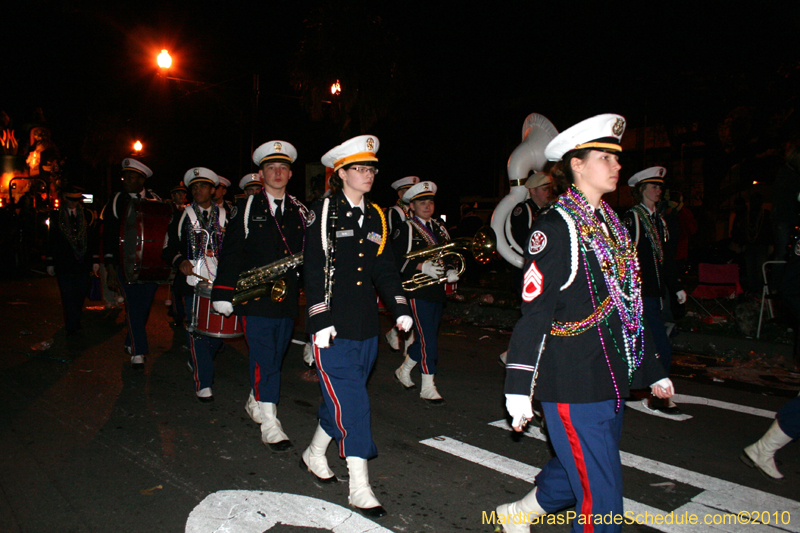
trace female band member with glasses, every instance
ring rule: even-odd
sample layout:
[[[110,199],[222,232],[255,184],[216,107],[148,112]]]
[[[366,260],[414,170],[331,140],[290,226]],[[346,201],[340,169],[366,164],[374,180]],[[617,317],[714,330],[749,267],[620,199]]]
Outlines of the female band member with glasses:
[[[394,261],[385,218],[381,209],[367,200],[377,174],[378,139],[371,135],[362,135],[337,146],[323,156],[322,163],[334,171],[330,181],[331,195],[313,205],[313,220],[308,226],[304,263],[307,315],[306,327],[312,338],[315,359],[324,401],[318,412],[319,423],[310,445],[302,454],[300,466],[325,484],[338,480],[327,464],[325,452],[332,439],[337,441],[340,456],[346,458],[349,472],[349,503],[368,517],[380,517],[386,514],[371,489],[368,476],[367,460],[377,455],[377,449],[372,437],[367,379],[375,363],[380,329],[376,293],[376,288],[396,322],[396,327],[408,332],[412,324],[409,308]]]

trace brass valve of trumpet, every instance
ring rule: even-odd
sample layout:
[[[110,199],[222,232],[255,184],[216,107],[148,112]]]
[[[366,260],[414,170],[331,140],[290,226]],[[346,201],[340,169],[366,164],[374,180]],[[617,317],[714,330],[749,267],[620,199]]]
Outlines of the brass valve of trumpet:
[[[285,299],[288,285],[283,275],[303,263],[303,253],[296,254],[263,266],[243,272],[239,276],[232,301],[233,305],[262,297],[268,294],[273,301],[280,302]]]
[[[473,239],[465,238],[457,238],[447,242],[411,252],[403,256],[407,259],[422,259],[443,265],[448,264],[453,264],[459,278],[465,270],[466,263],[461,252],[468,252],[472,254],[476,261],[482,264],[486,264],[492,259],[496,249],[496,239],[493,230],[488,226],[480,229]],[[401,283],[405,291],[413,291],[427,286],[441,284],[447,281],[447,275],[435,279],[423,273],[416,273],[412,278]]]

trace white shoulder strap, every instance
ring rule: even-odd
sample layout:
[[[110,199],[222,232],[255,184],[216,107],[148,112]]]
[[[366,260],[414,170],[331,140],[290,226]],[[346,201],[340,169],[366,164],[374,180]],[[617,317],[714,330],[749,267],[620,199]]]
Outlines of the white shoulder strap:
[[[243,225],[244,229],[245,239],[248,237],[249,231],[248,223],[249,221],[249,215],[251,207],[252,202],[256,195],[250,195],[247,199],[246,205],[243,216]]]
[[[219,207],[219,221],[220,227],[224,227],[226,224],[226,210],[221,204]]]
[[[577,230],[574,222],[570,216],[559,207],[557,206],[553,208],[560,214],[567,224],[570,240],[570,245],[571,267],[570,275],[567,281],[559,290],[562,291],[569,287],[576,277],[578,269],[578,241]]]
[[[411,250],[413,238],[412,240],[412,234],[414,230],[409,220],[407,218],[404,222],[408,228],[408,239],[406,247],[406,251],[405,254],[408,254]],[[401,268],[401,272],[403,272],[409,263],[409,259],[406,259]]]
[[[115,218],[119,218],[117,211],[117,203],[119,196],[123,193],[119,192],[114,196],[114,198],[112,202],[112,212]]]
[[[191,205],[188,205],[183,211],[178,224],[178,236],[179,240],[181,239],[183,223],[185,218],[188,217],[192,226],[195,227],[198,223],[197,215]]]

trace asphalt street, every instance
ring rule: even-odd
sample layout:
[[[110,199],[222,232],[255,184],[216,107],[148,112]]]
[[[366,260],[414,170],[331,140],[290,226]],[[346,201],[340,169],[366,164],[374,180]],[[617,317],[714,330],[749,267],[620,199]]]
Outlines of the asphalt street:
[[[84,329],[76,336],[65,338],[57,285],[53,278],[33,277],[0,282],[3,320],[7,327],[0,353],[0,532],[178,531],[205,532],[376,531],[423,532],[493,531],[484,518],[499,504],[521,498],[531,487],[531,479],[552,454],[544,436],[536,429],[521,437],[506,430],[503,390],[504,369],[496,361],[508,342],[509,333],[470,326],[443,324],[440,334],[440,370],[435,379],[447,405],[431,407],[393,381],[393,372],[403,359],[381,341],[379,359],[369,384],[373,431],[380,455],[368,464],[373,488],[389,515],[372,523],[348,508],[346,482],[323,487],[298,467],[300,454],[312,438],[321,395],[316,373],[303,365],[301,345],[292,344],[285,360],[278,416],[295,446],[290,452],[274,453],[261,444],[259,428],[243,410],[249,391],[247,348],[243,339],[230,340],[215,360],[214,404],[198,403],[186,365],[185,332],[170,327],[164,304],[168,288],[160,287],[148,324],[151,350],[144,371],[134,371],[124,350],[124,311],[103,309],[102,302],[84,311]],[[628,407],[622,439],[626,509],[638,513],[693,513],[700,517],[745,511],[772,522],[757,531],[800,531],[800,456],[796,442],[777,453],[778,465],[788,481],[777,485],[739,462],[740,449],[758,439],[770,425],[770,416],[798,391],[760,389],[753,392],[722,384],[675,378],[686,420],[662,418]],[[749,531],[754,525],[701,525],[625,525],[623,531]],[[331,445],[327,456],[336,475],[346,475],[346,465]],[[568,525],[535,526],[532,531],[569,531]],[[42,351],[42,342],[52,339],[52,346]],[[305,339],[299,324],[294,338]]]

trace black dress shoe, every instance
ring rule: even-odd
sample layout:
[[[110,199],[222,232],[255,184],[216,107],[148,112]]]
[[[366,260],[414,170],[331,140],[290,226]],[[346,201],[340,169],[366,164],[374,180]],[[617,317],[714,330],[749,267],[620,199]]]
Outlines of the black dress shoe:
[[[422,398],[430,405],[437,406],[441,406],[445,405],[446,401],[442,398],[436,399],[428,399]]]
[[[294,447],[290,440],[285,440],[275,443],[267,443],[269,447],[272,451],[279,452],[284,452]]]
[[[212,396],[204,397],[197,396],[198,401],[202,403],[211,403],[215,401],[213,395]]]
[[[380,506],[369,508],[361,508],[352,506],[357,510],[363,515],[369,518],[381,518],[387,514],[386,509],[379,505]]]
[[[682,411],[676,406],[670,406],[666,405],[662,407],[657,407],[656,409],[661,412],[668,415],[678,415],[682,414]]]
[[[306,471],[309,473],[321,483],[325,484],[329,484],[336,483],[339,481],[335,475],[334,475],[329,478],[322,478],[316,475],[308,466],[301,455],[300,459],[299,466],[302,470]]]

